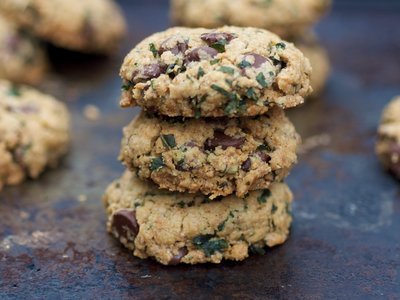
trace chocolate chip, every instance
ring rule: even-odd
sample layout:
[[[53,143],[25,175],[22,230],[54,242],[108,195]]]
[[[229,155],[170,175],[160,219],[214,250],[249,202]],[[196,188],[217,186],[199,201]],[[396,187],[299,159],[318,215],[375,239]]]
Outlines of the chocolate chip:
[[[155,63],[153,64],[149,64],[144,66],[141,72],[135,71],[133,73],[133,82],[137,83],[143,80],[147,80],[158,77],[166,72],[168,66],[164,64]]]
[[[218,53],[218,51],[213,48],[207,46],[203,46],[194,49],[187,54],[185,58],[185,64],[196,61],[200,61],[201,59],[214,58]]]
[[[221,146],[223,150],[225,150],[229,147],[234,147],[238,149],[239,148],[243,145],[245,141],[245,137],[241,137],[237,138],[226,135],[225,135],[223,131],[218,130],[214,132],[214,137],[211,139],[207,139],[204,145],[204,149],[210,151],[214,150],[216,147]]]
[[[139,231],[139,225],[136,218],[136,212],[137,211],[133,210],[122,209],[114,213],[112,220],[112,228],[113,228],[117,231],[118,235],[127,238],[130,236],[132,236],[136,237]],[[129,231],[129,236],[128,234]]]
[[[182,258],[188,254],[188,249],[185,247],[183,247],[178,250],[178,254],[172,257],[168,265],[177,265],[181,262]]]
[[[242,164],[241,168],[243,171],[248,172],[250,170],[251,166],[251,159],[249,158]]]
[[[174,55],[184,54],[188,48],[188,46],[187,42],[181,43],[183,42],[177,42],[172,48],[167,46],[171,38],[170,38],[162,42],[158,51],[159,55],[167,51],[171,51]]]
[[[267,163],[271,161],[271,157],[265,153],[261,151],[257,151],[256,154],[262,161]]]
[[[230,33],[224,32],[210,32],[212,33],[207,33],[201,34],[201,39],[207,43],[209,44],[213,44],[218,42],[222,40],[229,42],[238,36],[235,35]]]
[[[268,61],[268,58],[265,57],[261,55],[254,53],[249,53],[245,55],[244,60],[248,62],[253,61],[254,61],[251,65],[252,67],[257,68],[258,68],[263,64]]]

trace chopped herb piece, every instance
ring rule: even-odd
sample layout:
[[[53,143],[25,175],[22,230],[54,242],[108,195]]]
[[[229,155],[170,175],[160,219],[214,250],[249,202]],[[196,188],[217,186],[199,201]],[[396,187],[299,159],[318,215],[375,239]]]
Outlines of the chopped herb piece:
[[[129,91],[129,90],[133,85],[133,83],[129,81],[126,81],[122,84],[121,89],[125,91]]]
[[[248,89],[246,93],[246,97],[255,101],[258,101],[258,98],[253,88],[252,87]]]
[[[212,255],[216,252],[220,252],[225,250],[228,248],[229,244],[223,239],[212,239],[215,237],[212,235],[200,235],[196,237],[192,239],[192,241],[194,245],[197,249],[201,249],[205,254],[208,257]]]
[[[177,203],[180,208],[184,208],[185,206],[185,202],[183,201],[181,201]]]
[[[216,50],[220,53],[226,52],[225,51],[225,46],[228,42],[226,41],[228,40],[222,39],[210,45],[210,47],[215,49]]]
[[[261,194],[257,199],[260,204],[265,203],[266,203],[268,197],[269,198],[271,195],[271,191],[268,189],[264,189]]]
[[[266,81],[266,79],[263,73],[261,71],[256,77],[257,82],[264,88],[266,88],[268,85]]]
[[[213,84],[211,86],[212,89],[225,96],[229,98],[231,97],[231,94],[223,88],[217,85]]]
[[[262,144],[258,146],[257,149],[259,151],[266,151],[270,152],[274,150],[267,144]]]
[[[157,157],[155,158],[151,161],[150,168],[151,171],[155,171],[160,169],[160,168],[164,167],[164,162],[162,157]]]
[[[214,65],[220,62],[220,59],[213,59],[215,60],[211,60],[210,63],[212,65]]]
[[[252,65],[251,63],[245,60],[244,60],[237,65],[242,69],[249,67]]]
[[[281,42],[279,43],[278,43],[274,46],[278,49],[279,49],[283,50],[287,48],[286,47],[285,43]]]
[[[274,204],[272,204],[271,213],[274,214],[278,209],[278,207]]]
[[[173,134],[168,134],[170,135],[161,135],[160,137],[164,146],[171,149],[175,147],[176,147],[176,143],[175,138]]]
[[[264,249],[264,248],[253,245],[251,245],[250,248],[250,252],[254,254],[263,255],[267,252]]]
[[[205,74],[205,73],[202,67],[199,67],[198,71],[197,76],[198,79],[204,76]]]
[[[230,67],[222,66],[221,66],[218,71],[228,74],[229,74],[233,75],[234,73],[234,69]]]
[[[149,45],[149,49],[153,54],[153,55],[155,59],[158,55],[158,50],[156,48],[154,43],[150,43]]]
[[[21,96],[21,92],[18,86],[17,86],[13,84],[10,88],[8,94],[12,96]]]

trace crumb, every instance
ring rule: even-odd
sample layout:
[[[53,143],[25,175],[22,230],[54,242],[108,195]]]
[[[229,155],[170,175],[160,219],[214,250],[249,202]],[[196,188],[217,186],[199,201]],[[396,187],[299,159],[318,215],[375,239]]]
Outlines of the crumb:
[[[78,199],[79,202],[83,202],[87,201],[87,196],[82,194],[80,195],[79,195],[77,199]]]
[[[99,119],[101,115],[101,111],[100,110],[97,106],[93,105],[86,105],[84,108],[83,113],[86,119],[87,119],[91,121],[95,121]]]
[[[331,143],[331,139],[330,135],[326,134],[318,134],[320,135],[316,135],[306,138],[303,142],[298,151],[299,154],[305,154],[311,151],[316,148],[326,146],[330,144]]]

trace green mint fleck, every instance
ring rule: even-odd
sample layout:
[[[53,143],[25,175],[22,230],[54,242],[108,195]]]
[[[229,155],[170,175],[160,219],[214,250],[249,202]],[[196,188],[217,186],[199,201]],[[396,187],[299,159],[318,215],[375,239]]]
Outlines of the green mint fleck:
[[[274,214],[278,209],[278,207],[274,204],[272,204],[271,213]]]
[[[217,70],[224,73],[233,75],[234,73],[234,69],[230,67],[222,66]]]
[[[217,85],[213,84],[212,83],[211,88],[214,90],[228,98],[231,98],[231,93],[230,93],[223,88]]]
[[[151,161],[150,168],[151,171],[155,171],[161,169],[163,166],[164,168],[164,162],[162,157],[157,157],[155,158]]]
[[[253,88],[252,87],[250,88],[246,91],[246,97],[255,101],[258,101],[258,98]]]
[[[256,77],[257,82],[264,88],[266,88],[268,85],[266,81],[266,79],[263,73],[261,71]]]
[[[129,91],[129,90],[133,85],[133,83],[129,81],[124,81],[121,87],[121,89],[125,91]]]
[[[282,42],[278,43],[274,46],[278,49],[279,49],[283,50],[286,49],[286,44]]]
[[[261,194],[257,199],[259,203],[259,204],[266,203],[268,197],[269,198],[271,195],[271,191],[268,189],[264,189]]]
[[[225,46],[227,43],[227,41],[223,39],[222,39],[218,41],[217,42],[210,45],[210,47],[214,48],[216,50],[220,53],[226,52],[225,51]]]
[[[204,76],[205,74],[205,73],[202,67],[199,67],[198,71],[197,76],[198,79]]]
[[[175,147],[176,147],[176,143],[175,138],[173,134],[170,134],[166,135],[161,135],[160,137],[164,146],[171,149]]]
[[[216,252],[222,252],[228,248],[229,244],[223,239],[215,239],[213,235],[200,235],[192,239],[193,244],[196,248],[202,250],[205,254],[208,257],[212,255]]]
[[[153,54],[153,55],[155,59],[158,55],[158,50],[156,48],[154,43],[150,43],[149,45],[149,49]]]
[[[220,59],[213,59],[215,60],[211,60],[210,63],[212,65],[214,65],[220,62]]]
[[[185,206],[185,202],[183,201],[181,201],[177,203],[180,208],[184,208]]]

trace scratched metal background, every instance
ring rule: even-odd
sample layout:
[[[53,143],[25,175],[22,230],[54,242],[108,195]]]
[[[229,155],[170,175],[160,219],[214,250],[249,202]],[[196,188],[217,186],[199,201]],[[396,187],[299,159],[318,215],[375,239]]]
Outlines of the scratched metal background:
[[[391,6],[364,6],[354,1],[338,1],[334,11],[317,28],[323,44],[328,48],[334,68],[326,93],[322,97],[290,113],[304,139],[317,135],[330,135],[331,142],[304,155],[288,180],[295,193],[294,215],[295,219],[290,239],[285,245],[271,250],[264,256],[254,256],[244,262],[215,265],[164,267],[154,262],[135,259],[105,232],[105,217],[100,197],[108,183],[121,174],[123,169],[116,159],[122,127],[130,121],[137,110],[120,110],[117,106],[120,84],[117,74],[124,53],[145,36],[168,26],[167,1],[123,1],[130,27],[130,34],[119,57],[107,61],[50,49],[56,70],[41,88],[64,99],[73,113],[73,144],[70,154],[59,169],[48,172],[37,181],[6,189],[0,195],[0,299],[150,298],[226,298],[231,295],[238,298],[305,299],[341,298],[356,299],[378,298],[400,299],[400,184],[381,170],[373,151],[375,132],[381,110],[389,99],[400,92],[400,8],[394,0]],[[94,122],[83,118],[82,110],[86,104],[94,104],[101,108],[103,118]],[[80,195],[87,195],[87,201],[79,201]]]

